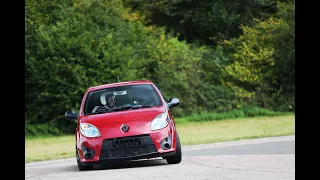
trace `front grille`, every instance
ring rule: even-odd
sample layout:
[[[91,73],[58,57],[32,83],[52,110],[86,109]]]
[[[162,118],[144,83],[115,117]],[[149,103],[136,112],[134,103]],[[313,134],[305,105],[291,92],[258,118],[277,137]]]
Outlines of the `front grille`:
[[[157,153],[156,147],[155,146],[150,136],[148,135],[144,135],[140,136],[136,136],[126,137],[119,138],[107,139],[103,141],[100,155],[100,159],[102,160],[107,159],[124,158],[128,158],[132,157],[145,155],[153,153]]]

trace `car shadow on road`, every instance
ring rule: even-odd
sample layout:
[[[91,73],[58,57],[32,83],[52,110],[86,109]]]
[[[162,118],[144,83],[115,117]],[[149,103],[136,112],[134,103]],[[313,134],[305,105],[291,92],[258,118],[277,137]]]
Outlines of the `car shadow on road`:
[[[104,165],[97,169],[105,170],[106,169],[117,169],[130,168],[147,167],[156,166],[167,165],[167,164],[166,160],[162,159],[150,159],[148,160],[144,160],[132,161],[116,164],[112,164]]]
[[[115,163],[98,166],[95,166],[93,170],[91,170],[89,171],[102,170],[121,169],[129,168],[133,168],[148,167],[157,166],[168,165],[167,161],[163,159],[150,159],[148,160],[141,160],[131,161],[119,163]],[[75,166],[70,167],[70,169],[68,170],[72,170],[79,171],[77,166],[75,163]]]

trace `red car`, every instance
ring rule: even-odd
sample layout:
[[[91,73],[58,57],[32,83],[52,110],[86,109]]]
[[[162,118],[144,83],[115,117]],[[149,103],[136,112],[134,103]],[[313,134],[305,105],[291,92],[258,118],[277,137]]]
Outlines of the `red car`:
[[[67,120],[77,120],[75,136],[76,140],[76,157],[79,170],[88,170],[94,168],[92,166],[106,163],[160,157],[164,158],[170,164],[176,164],[181,162],[182,156],[181,147],[174,120],[170,112],[170,108],[179,105],[179,99],[175,98],[171,98],[169,102],[166,102],[158,88],[150,81],[145,80],[139,81],[132,81],[108,84],[89,88],[85,93],[78,114],[73,110],[68,111],[64,114]]]

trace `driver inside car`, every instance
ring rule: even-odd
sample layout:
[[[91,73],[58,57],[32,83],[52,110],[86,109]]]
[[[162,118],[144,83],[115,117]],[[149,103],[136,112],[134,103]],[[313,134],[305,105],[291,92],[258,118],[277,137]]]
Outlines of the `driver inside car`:
[[[115,107],[115,95],[113,94],[106,94],[105,97],[105,105],[101,106],[95,106],[95,107],[92,111],[92,113],[94,113],[98,111],[104,111],[104,112]]]

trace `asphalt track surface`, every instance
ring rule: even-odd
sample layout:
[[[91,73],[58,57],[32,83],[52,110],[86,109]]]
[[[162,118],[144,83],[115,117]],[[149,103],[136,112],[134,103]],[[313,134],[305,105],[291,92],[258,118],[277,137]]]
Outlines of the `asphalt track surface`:
[[[181,164],[170,165],[164,160],[160,158],[145,160],[133,161],[118,165],[99,167],[89,171],[79,171],[76,162],[75,158],[66,159],[25,164],[25,178],[28,180],[127,180],[163,180],[167,179],[174,180],[291,180],[295,179],[295,136],[285,136],[283,137],[278,137],[238,141],[182,147],[183,158]]]

